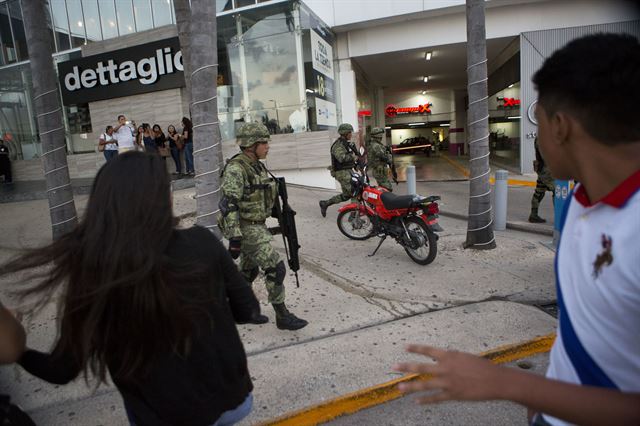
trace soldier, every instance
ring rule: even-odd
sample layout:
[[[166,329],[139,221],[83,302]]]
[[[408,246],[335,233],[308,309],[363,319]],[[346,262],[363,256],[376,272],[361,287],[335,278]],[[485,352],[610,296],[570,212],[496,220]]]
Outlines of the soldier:
[[[545,219],[539,217],[538,212],[539,205],[545,195],[545,191],[550,191],[553,195],[555,188],[555,182],[541,155],[539,150],[537,138],[535,138],[534,143],[536,158],[534,162],[534,169],[538,175],[536,186],[531,202],[531,212],[528,220],[532,223],[546,223]]]
[[[386,131],[382,128],[376,127],[372,129],[369,143],[367,146],[368,162],[374,178],[375,178],[378,185],[392,192],[392,185],[388,177],[389,167],[392,163],[392,157],[390,152],[386,146],[382,142],[382,136]]]
[[[268,155],[270,135],[266,127],[259,123],[248,123],[241,126],[237,135],[237,142],[242,152],[233,157],[224,168],[221,185],[223,194],[220,204],[222,218],[219,223],[225,237],[229,239],[229,251],[234,260],[240,256],[240,271],[250,284],[257,276],[260,268],[264,272],[269,301],[273,305],[276,315],[276,324],[279,329],[296,330],[305,327],[309,322],[297,317],[286,308],[285,301],[284,279],[286,275],[285,265],[271,244],[273,238],[265,224],[265,220],[272,215],[272,210],[277,192],[276,184],[261,161]],[[267,316],[261,315],[250,322],[257,324],[268,322]]]
[[[331,205],[346,201],[351,198],[351,175],[350,170],[355,166],[358,156],[358,154],[354,143],[350,141],[353,131],[352,125],[344,123],[339,125],[338,132],[340,136],[331,146],[331,174],[340,184],[342,189],[342,193],[334,196],[328,200],[321,200],[319,204],[322,216],[326,217],[327,208]]]

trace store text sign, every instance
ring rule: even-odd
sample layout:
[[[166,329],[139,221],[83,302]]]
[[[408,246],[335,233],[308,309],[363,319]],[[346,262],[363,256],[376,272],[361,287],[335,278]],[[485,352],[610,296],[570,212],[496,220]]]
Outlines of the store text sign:
[[[312,62],[313,69],[325,75],[331,79],[334,79],[333,66],[333,50],[332,46],[313,30],[311,30]]]
[[[426,104],[421,104],[415,107],[397,107],[391,104],[386,107],[385,112],[386,116],[391,117],[396,117],[397,115],[414,114],[430,114],[431,112],[432,103],[424,103]]]
[[[501,105],[499,105],[499,107],[510,108],[520,107],[520,100],[515,98],[503,97],[498,97],[497,99],[498,101],[502,101],[504,103]]]
[[[60,83],[63,99],[65,105],[78,104],[175,88],[184,86],[182,55],[177,37],[142,45],[59,63],[58,67]]]

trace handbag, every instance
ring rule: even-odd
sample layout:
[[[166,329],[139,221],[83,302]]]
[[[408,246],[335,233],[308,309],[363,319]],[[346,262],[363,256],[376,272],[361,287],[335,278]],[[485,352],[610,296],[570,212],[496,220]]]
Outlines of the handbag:
[[[98,152],[104,152],[106,144],[100,144],[99,142],[98,147]],[[102,134],[100,138],[106,140],[106,138],[105,134]]]
[[[160,156],[165,157],[169,157],[170,155],[170,149],[164,143],[164,145],[158,148],[158,153],[159,151]]]

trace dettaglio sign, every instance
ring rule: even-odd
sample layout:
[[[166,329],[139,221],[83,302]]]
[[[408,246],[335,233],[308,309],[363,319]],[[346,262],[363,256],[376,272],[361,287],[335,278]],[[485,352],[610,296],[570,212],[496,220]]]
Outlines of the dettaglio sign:
[[[78,104],[176,88],[184,86],[182,55],[177,37],[118,50],[59,63],[58,67],[61,90],[64,104],[69,105]]]

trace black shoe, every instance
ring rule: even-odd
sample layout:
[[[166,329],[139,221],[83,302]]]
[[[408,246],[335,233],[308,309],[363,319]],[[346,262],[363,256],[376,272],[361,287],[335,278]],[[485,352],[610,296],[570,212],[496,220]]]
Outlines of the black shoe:
[[[531,223],[546,223],[546,220],[540,217],[536,214],[531,214],[528,220]]]
[[[319,201],[319,205],[322,217],[326,217],[327,207],[328,209],[328,203],[325,201]]]
[[[265,315],[264,315],[257,313],[251,317],[248,321],[238,322],[238,324],[258,324],[256,325],[264,324],[269,322],[269,318]]]
[[[302,328],[308,325],[308,321],[296,317],[293,313],[289,312],[284,303],[280,304],[273,304],[274,309],[276,313],[276,324],[278,329],[285,330],[297,330]]]

